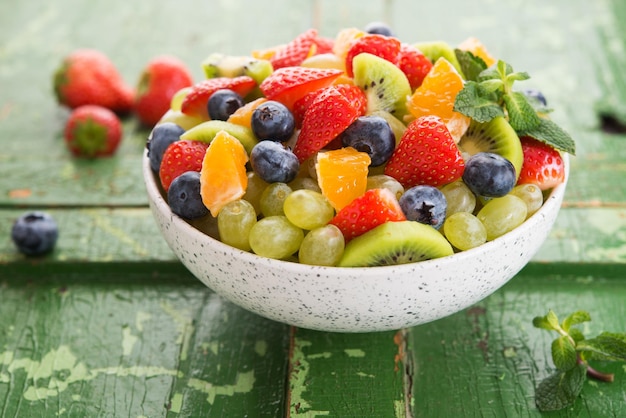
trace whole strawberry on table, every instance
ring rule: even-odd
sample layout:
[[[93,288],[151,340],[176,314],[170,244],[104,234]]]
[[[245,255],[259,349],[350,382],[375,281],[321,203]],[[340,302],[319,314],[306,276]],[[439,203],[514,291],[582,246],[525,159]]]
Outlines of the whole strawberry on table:
[[[530,78],[527,73],[514,71],[511,65],[495,58],[477,38],[468,38],[454,47],[444,42],[405,42],[373,25],[370,33],[356,28],[341,29],[333,38],[324,37],[311,28],[282,45],[252,51],[248,57],[213,53],[201,65],[207,78],[181,90],[153,129],[147,145],[151,166],[168,197],[177,201],[172,210],[200,229],[230,245],[268,257],[326,266],[371,266],[415,262],[469,250],[513,230],[539,209],[550,190],[565,181],[564,153],[576,153],[572,138],[549,118],[546,98],[535,90],[517,88],[517,83]],[[179,197],[188,199],[194,210],[185,210]],[[200,173],[179,182],[175,178],[189,172]],[[190,155],[175,165],[174,155]],[[209,211],[196,210],[200,203]]]

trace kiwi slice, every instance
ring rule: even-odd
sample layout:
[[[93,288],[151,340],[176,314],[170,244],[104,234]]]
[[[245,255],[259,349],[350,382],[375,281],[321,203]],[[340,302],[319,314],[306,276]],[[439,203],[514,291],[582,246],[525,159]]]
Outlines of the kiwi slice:
[[[258,142],[251,129],[240,125],[225,121],[215,120],[210,120],[199,124],[184,132],[180,137],[181,140],[188,140],[199,141],[209,143],[214,139],[218,132],[225,131],[240,141],[249,155],[252,149]]]
[[[407,114],[406,102],[407,98],[412,92],[409,82],[405,74],[394,64],[384,59],[369,53],[362,53],[355,56],[353,59],[354,84],[361,88],[365,93],[367,97],[367,113],[370,114],[380,110],[388,112],[400,120]]]
[[[516,169],[517,176],[519,176],[523,161],[523,153],[520,140],[515,131],[504,117],[497,117],[488,122],[482,123],[472,120],[467,130],[460,140],[458,145],[462,152],[473,155],[479,152],[490,152],[498,154],[510,161]]]
[[[269,75],[273,72],[273,67],[270,61],[263,59],[259,59],[248,56],[232,56],[219,53],[213,53],[204,60],[201,65],[207,78],[226,77],[231,78],[244,75],[251,77],[259,84]]]
[[[422,52],[433,64],[441,57],[445,58],[447,60],[452,64],[462,77],[464,77],[460,64],[452,47],[444,41],[431,41],[429,42],[425,42],[414,44],[414,46]]]
[[[401,221],[397,222],[387,222],[376,227],[360,236],[353,239],[346,245],[344,253],[338,265],[342,267],[368,267],[404,264],[453,255],[453,249],[443,235],[432,227],[415,221]]]

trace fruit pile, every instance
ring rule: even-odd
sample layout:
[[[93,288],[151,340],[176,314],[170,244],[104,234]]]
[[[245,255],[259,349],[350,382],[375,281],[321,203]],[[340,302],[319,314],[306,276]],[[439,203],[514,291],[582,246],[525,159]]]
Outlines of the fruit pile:
[[[542,206],[546,194],[565,179],[562,153],[575,153],[572,137],[549,119],[546,98],[536,90],[514,90],[513,84],[530,76],[491,56],[484,44],[471,37],[454,48],[445,42],[403,43],[386,26],[379,26],[369,31],[351,28],[341,30],[334,39],[323,37],[314,29],[307,30],[288,43],[241,56],[211,54],[202,64],[206,79],[179,90],[152,131],[147,144],[149,161],[172,211],[206,233],[231,246],[266,257],[322,266],[373,266],[407,263],[445,256],[479,246],[515,229]]]

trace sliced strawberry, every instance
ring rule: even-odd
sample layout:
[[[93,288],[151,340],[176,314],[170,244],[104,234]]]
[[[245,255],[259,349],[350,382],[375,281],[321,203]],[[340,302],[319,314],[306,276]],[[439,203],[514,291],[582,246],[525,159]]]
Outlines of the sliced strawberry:
[[[200,172],[202,167],[202,163],[209,144],[204,142],[185,140],[179,140],[170,144],[166,149],[163,155],[162,162],[159,171],[159,176],[163,189],[167,192],[172,181],[181,174],[187,171],[195,171]]]
[[[367,109],[367,98],[363,90],[354,85],[346,84],[339,84],[335,86],[336,90],[345,96],[349,101],[353,103],[353,107],[358,110],[359,116],[364,115]],[[301,128],[305,113],[308,108],[318,95],[326,89],[321,89],[306,94],[306,95],[294,103],[292,111],[297,128]]]
[[[348,50],[346,58],[346,73],[349,77],[353,77],[352,65],[352,61],[355,56],[361,53],[367,52],[394,63],[395,64],[401,48],[401,43],[397,38],[376,34],[368,34],[357,39],[353,42]]]
[[[295,102],[310,92],[329,86],[336,79],[342,74],[342,70],[332,69],[323,69],[299,67],[286,67],[276,70],[266,78],[259,86],[265,97],[269,100],[275,100],[281,102],[291,110]]]
[[[329,86],[317,94],[306,110],[299,135],[293,150],[301,163],[322,149],[340,134],[362,114],[360,107],[355,107],[353,102],[346,96],[338,86]]]
[[[285,67],[298,66],[308,57],[315,54],[317,50],[316,38],[318,33],[316,29],[310,29],[299,35],[287,44],[279,48],[276,52],[270,59],[274,70]]]
[[[565,171],[564,162],[559,151],[549,145],[529,137],[521,137],[521,142],[524,158],[518,181],[518,184],[525,184],[529,183],[537,185],[542,190],[548,190],[558,185],[564,181],[565,177]]]
[[[243,97],[250,93],[256,85],[255,80],[248,76],[238,76],[233,78],[221,77],[207,79],[193,85],[190,91],[184,99],[181,105],[181,112],[187,115],[199,117],[207,120],[209,119],[207,105],[210,96],[216,91],[220,89],[230,89],[238,93]]]
[[[413,90],[421,85],[424,78],[433,66],[431,61],[418,49],[411,45],[403,42],[398,56],[396,65],[403,71],[409,81],[412,90]]]
[[[317,36],[314,40],[315,45],[316,44],[317,48],[315,54],[333,53],[334,40],[333,38],[329,38]]]
[[[346,242],[386,222],[404,221],[406,218],[393,192],[388,189],[370,189],[340,210],[330,222],[339,228],[343,234]]]
[[[410,123],[385,168],[384,173],[393,177],[401,183],[406,189],[418,185],[427,185],[438,187],[452,182],[462,177],[465,165],[459,149],[443,121],[438,116],[423,116]]]

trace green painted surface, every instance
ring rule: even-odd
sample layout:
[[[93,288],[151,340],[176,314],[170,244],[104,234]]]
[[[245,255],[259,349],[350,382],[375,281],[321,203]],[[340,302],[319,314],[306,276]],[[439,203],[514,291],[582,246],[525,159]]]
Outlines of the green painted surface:
[[[348,1],[314,0],[265,2],[184,0],[154,4],[117,0],[0,3],[0,417],[93,417],[302,416],[357,417],[540,416],[534,407],[533,387],[550,369],[548,332],[533,329],[529,321],[550,307],[559,312],[588,308],[594,320],[585,331],[624,330],[626,286],[626,135],[603,133],[598,112],[626,122],[626,5],[622,0],[476,1],[442,0],[425,4],[411,0]],[[470,36],[478,36],[493,53],[533,76],[525,85],[542,89],[555,110],[552,117],[575,136],[578,147],[563,208],[546,243],[525,270],[500,291],[466,312],[412,329],[374,334],[330,334],[292,328],[259,318],[226,302],[198,283],[172,255],[151,218],[141,176],[140,158],[148,132],[129,117],[124,121],[125,137],[120,153],[108,160],[81,161],[71,158],[62,143],[62,126],[68,112],[55,105],[50,76],[63,55],[78,47],[96,47],[111,56],[128,82],[134,84],[142,67],[154,54],[175,54],[189,64],[196,79],[201,77],[200,61],[212,52],[239,54],[285,42],[312,25],[331,37],[341,28],[383,19],[391,22],[399,37],[409,42],[442,39],[454,44]],[[15,251],[8,234],[13,220],[28,207],[50,210],[62,228],[56,251],[42,259],[27,259]],[[617,374],[614,384],[586,384],[583,396],[572,410],[546,416],[588,417],[625,416],[626,376],[622,365],[605,365]]]

